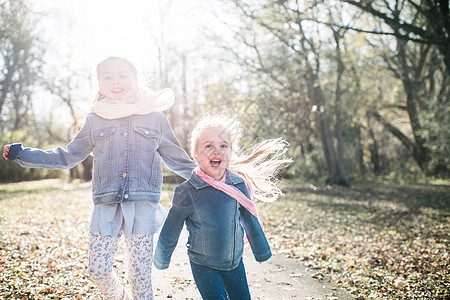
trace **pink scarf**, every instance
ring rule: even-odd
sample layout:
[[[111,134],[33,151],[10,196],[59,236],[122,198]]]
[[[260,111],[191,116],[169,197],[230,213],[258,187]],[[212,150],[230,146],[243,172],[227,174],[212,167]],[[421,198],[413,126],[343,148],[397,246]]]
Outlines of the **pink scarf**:
[[[262,228],[263,226],[261,220],[259,220],[258,215],[257,209],[254,203],[251,199],[253,196],[253,190],[251,185],[248,181],[244,179],[249,190],[250,198],[249,198],[236,187],[225,183],[226,179],[226,171],[220,180],[216,180],[207,174],[199,167],[194,170],[198,177],[213,187],[225,193],[236,200],[240,204],[248,211],[257,218]],[[246,235],[244,237],[245,247],[246,251],[250,247]],[[229,169],[228,170],[232,173],[238,176],[240,176],[233,171]]]

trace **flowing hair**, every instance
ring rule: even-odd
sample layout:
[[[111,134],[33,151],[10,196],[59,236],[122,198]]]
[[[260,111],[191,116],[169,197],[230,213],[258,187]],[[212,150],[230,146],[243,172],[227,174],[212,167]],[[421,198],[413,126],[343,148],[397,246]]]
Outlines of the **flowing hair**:
[[[202,130],[213,128],[223,128],[223,134],[227,135],[232,145],[233,157],[238,157],[230,162],[229,168],[237,173],[244,178],[251,184],[254,191],[254,198],[266,202],[273,202],[283,194],[279,186],[280,182],[277,177],[278,173],[292,162],[292,159],[286,157],[286,153],[288,149],[289,145],[283,138],[269,139],[258,143],[252,147],[248,153],[240,153],[239,147],[239,143],[242,133],[238,120],[236,118],[227,116],[225,113],[216,113],[218,114],[207,113],[202,118],[194,127],[191,134],[191,155],[194,157],[193,153],[197,146],[199,136]]]

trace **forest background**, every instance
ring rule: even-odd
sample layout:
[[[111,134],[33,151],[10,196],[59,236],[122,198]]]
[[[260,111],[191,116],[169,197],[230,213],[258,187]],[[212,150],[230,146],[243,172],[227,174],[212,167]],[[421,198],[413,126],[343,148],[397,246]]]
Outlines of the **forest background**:
[[[98,62],[110,56],[123,56],[136,65],[145,84],[156,90],[170,86],[176,93],[176,104],[165,113],[182,145],[189,151],[189,133],[194,123],[207,111],[226,110],[239,116],[244,130],[243,149],[261,139],[283,137],[291,144],[288,154],[294,162],[281,173],[285,196],[262,207],[266,232],[274,254],[286,256],[315,270],[314,279],[328,278],[338,287],[343,287],[358,299],[445,299],[449,298],[450,142],[450,18],[448,1],[438,0],[270,0],[164,0],[0,0],[0,145],[21,141],[26,146],[47,149],[67,145],[82,125],[98,89],[95,69]],[[89,183],[92,157],[72,170],[27,169],[0,159],[0,294],[6,298],[37,299],[76,297],[86,299],[99,294],[86,274],[87,241],[81,228],[87,228],[91,206]],[[163,205],[169,206],[173,184],[164,185]]]
[[[245,133],[243,148],[261,138],[284,137],[290,144],[289,156],[295,161],[281,176],[299,181],[346,186],[363,182],[416,183],[448,183],[450,162],[449,94],[450,90],[450,18],[448,1],[424,0],[367,1],[363,0],[249,1],[145,1],[108,1],[77,2],[77,14],[67,1],[1,0],[0,8],[0,143],[22,142],[27,146],[47,149],[66,145],[80,127],[97,90],[95,67],[99,61],[109,56],[119,55],[130,59],[142,73],[147,83],[154,89],[169,87],[176,91],[176,104],[166,112],[177,136],[187,151],[189,131],[204,112],[225,109],[240,117]],[[25,169],[2,160],[0,164],[0,182],[6,182],[69,176],[67,171]],[[119,50],[108,44],[102,49],[94,43],[92,27],[113,31],[116,25],[126,28],[127,35],[112,32],[107,38],[122,46]],[[127,21],[126,15],[133,16],[138,10],[142,26]],[[83,22],[82,14],[94,16],[98,23]],[[81,170],[69,172],[74,177],[83,177]],[[99,4],[99,11],[94,10],[94,3]],[[142,50],[140,57],[132,51]]]

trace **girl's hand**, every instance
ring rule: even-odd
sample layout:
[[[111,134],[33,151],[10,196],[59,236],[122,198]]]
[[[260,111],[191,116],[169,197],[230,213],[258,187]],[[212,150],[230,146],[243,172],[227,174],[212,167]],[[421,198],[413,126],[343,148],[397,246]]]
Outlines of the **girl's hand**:
[[[8,160],[9,156],[9,154],[10,144],[6,145],[4,147],[3,157],[6,159],[4,160]]]

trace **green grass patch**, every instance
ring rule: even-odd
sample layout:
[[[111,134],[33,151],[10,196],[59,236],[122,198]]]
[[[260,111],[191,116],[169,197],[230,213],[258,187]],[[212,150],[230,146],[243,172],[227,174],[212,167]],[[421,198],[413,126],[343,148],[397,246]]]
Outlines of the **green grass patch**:
[[[0,201],[5,199],[14,195],[18,195],[30,193],[36,194],[39,193],[44,193],[55,190],[54,186],[61,181],[57,179],[48,179],[50,180],[34,181],[27,181],[15,183],[0,184]]]

